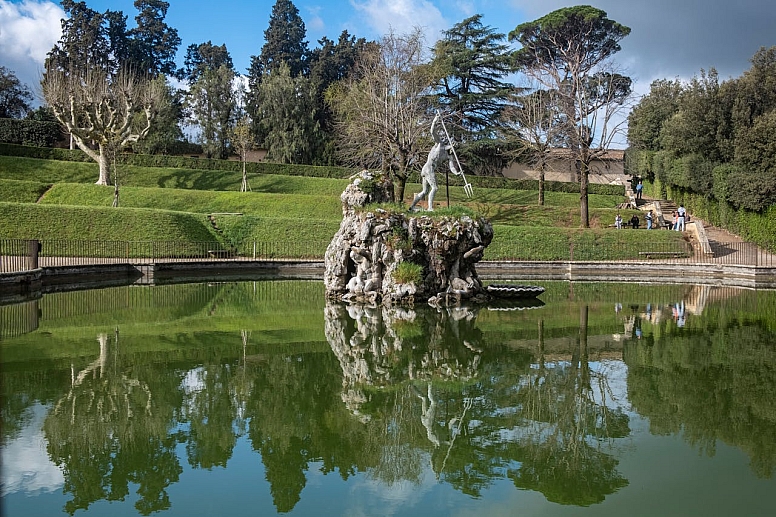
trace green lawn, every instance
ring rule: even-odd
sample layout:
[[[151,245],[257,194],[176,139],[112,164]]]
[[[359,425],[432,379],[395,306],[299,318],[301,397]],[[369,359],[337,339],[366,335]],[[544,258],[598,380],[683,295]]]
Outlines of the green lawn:
[[[5,223],[2,237],[19,239],[196,242],[220,242],[247,255],[266,252],[266,247],[281,249],[283,256],[321,256],[339,226],[342,217],[340,195],[347,184],[346,180],[275,175],[254,175],[249,178],[251,192],[239,192],[241,177],[238,172],[126,166],[120,168],[120,208],[112,208],[114,187],[93,185],[97,175],[97,164],[0,156],[0,215]],[[618,231],[608,228],[613,222],[621,196],[589,195],[591,230],[579,230],[579,195],[574,193],[546,192],[545,206],[536,205],[537,192],[506,189],[475,188],[473,199],[467,198],[461,187],[451,186],[449,190],[452,206],[467,208],[490,219],[494,225],[495,239],[485,254],[486,259],[517,259],[566,260],[574,253],[574,258],[599,260],[633,258],[648,244],[663,249],[683,249],[682,235],[675,232]],[[419,185],[411,183],[406,187],[404,203],[407,207]],[[436,199],[438,208],[446,204],[446,189],[442,185]],[[634,211],[622,210],[623,219],[628,219]],[[208,214],[214,214],[216,229],[211,224]]]

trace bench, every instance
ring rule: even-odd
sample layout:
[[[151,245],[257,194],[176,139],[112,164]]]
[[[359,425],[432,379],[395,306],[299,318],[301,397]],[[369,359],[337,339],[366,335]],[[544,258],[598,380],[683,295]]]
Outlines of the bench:
[[[644,251],[637,253],[641,256],[648,258],[687,258],[687,252],[675,251]]]

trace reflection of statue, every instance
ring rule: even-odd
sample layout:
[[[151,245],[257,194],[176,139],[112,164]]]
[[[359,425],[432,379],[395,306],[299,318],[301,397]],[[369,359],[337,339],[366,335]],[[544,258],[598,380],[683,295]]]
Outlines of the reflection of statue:
[[[433,212],[433,202],[435,194],[438,189],[435,172],[435,170],[443,161],[447,161],[450,170],[456,175],[462,174],[457,168],[452,154],[448,151],[452,150],[452,145],[447,140],[447,136],[441,124],[441,117],[438,112],[432,123],[431,129],[431,133],[435,143],[428,155],[427,160],[421,171],[422,191],[416,195],[409,209],[413,210],[418,202],[428,196],[428,210]]]

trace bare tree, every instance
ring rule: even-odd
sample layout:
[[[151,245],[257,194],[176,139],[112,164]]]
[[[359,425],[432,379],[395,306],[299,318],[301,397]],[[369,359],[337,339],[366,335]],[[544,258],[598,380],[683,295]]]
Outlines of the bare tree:
[[[230,138],[232,146],[239,156],[242,164],[242,178],[240,192],[246,192],[251,190],[248,183],[246,166],[247,154],[254,146],[254,141],[251,129],[251,121],[249,116],[243,115],[237,121],[235,125],[230,131]]]
[[[148,79],[140,77],[128,70],[123,70],[114,75],[94,69],[82,74],[68,74],[51,68],[45,75],[42,84],[43,95],[59,122],[64,125],[75,141],[76,145],[99,165],[98,185],[108,185],[110,181],[109,159],[129,144],[144,137],[150,129],[162,94],[157,84]]]
[[[526,93],[517,96],[514,103],[506,107],[502,114],[502,120],[505,125],[507,135],[518,139],[517,152],[515,158],[521,160],[534,167],[539,173],[538,198],[538,205],[544,205],[545,175],[549,165],[549,158],[552,150],[567,131],[564,115],[559,109],[559,97],[556,91],[544,89],[536,82],[520,90]]]
[[[392,31],[385,35],[377,48],[370,48],[359,56],[351,78],[328,89],[327,98],[335,114],[335,129],[338,134],[339,148],[348,163],[362,167],[379,167],[397,180],[398,190],[395,194],[397,202],[403,199],[405,186],[412,166],[420,162],[421,146],[427,142],[428,125],[421,123],[429,114],[429,95],[434,79],[424,56],[425,45],[422,30],[417,28],[405,35],[397,35]]]

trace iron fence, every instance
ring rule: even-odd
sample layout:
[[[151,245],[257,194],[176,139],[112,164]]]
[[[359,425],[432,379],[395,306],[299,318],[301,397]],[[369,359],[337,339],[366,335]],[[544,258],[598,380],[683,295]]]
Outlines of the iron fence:
[[[0,273],[27,271],[41,267],[121,263],[144,264],[163,262],[261,260],[322,260],[329,241],[301,241],[249,242],[235,249],[216,242],[122,241],[99,241],[0,239]],[[711,242],[710,254],[692,247],[686,242],[637,244],[613,241],[603,242],[590,241],[576,242],[560,249],[547,247],[541,242],[510,247],[509,243],[494,243],[486,250],[484,261],[638,261],[680,263],[705,263],[767,267],[776,267],[776,255],[768,252],[749,242]]]

